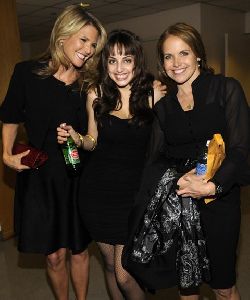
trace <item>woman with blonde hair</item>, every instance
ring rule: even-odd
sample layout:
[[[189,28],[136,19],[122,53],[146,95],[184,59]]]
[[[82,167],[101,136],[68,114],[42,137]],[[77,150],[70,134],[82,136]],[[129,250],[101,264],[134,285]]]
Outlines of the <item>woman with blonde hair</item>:
[[[66,260],[67,248],[70,252],[70,273],[77,300],[86,300],[88,280],[88,266],[89,262],[87,248],[90,239],[79,218],[76,202],[76,197],[78,185],[78,176],[70,177],[66,169],[61,149],[56,140],[56,127],[62,122],[72,123],[81,133],[85,132],[85,92],[95,81],[98,75],[96,69],[100,53],[106,41],[106,33],[102,25],[94,16],[87,12],[79,5],[73,5],[66,8],[58,17],[53,28],[48,49],[39,59],[18,63],[15,67],[5,99],[1,107],[0,116],[3,123],[2,135],[3,139],[3,160],[6,165],[18,172],[15,196],[15,229],[18,236],[18,250],[22,252],[35,253],[42,253],[46,256],[48,273],[56,299],[61,300],[68,300],[68,288],[69,272]],[[20,123],[24,123],[27,133],[29,144],[48,153],[48,160],[39,169],[32,169],[21,163],[22,158],[29,154],[29,150],[15,155],[12,152],[18,129]]]

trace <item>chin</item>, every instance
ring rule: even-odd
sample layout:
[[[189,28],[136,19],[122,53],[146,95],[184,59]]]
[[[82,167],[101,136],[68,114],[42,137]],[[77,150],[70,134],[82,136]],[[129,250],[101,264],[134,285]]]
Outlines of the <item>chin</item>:
[[[130,83],[116,83],[118,87],[123,88],[127,87],[129,84]]]

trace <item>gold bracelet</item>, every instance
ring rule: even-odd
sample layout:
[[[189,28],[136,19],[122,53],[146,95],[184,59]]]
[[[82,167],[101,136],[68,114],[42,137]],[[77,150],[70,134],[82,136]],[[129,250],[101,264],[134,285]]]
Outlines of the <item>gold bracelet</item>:
[[[84,140],[83,136],[79,133],[77,132],[78,135],[80,140],[80,146],[77,147],[79,148],[80,147],[84,148]]]
[[[91,149],[88,151],[92,151],[96,148],[97,142],[96,141],[91,135],[88,134],[84,136],[86,137],[90,140],[92,141],[93,145]]]

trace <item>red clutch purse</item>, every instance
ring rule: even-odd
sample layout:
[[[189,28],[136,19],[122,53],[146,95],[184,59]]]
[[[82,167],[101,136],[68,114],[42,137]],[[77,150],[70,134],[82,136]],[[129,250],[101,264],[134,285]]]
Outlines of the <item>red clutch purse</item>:
[[[26,144],[17,143],[13,145],[12,154],[17,154],[27,151],[25,150],[30,150],[29,154],[23,157],[22,156],[21,162],[22,164],[27,166],[33,169],[37,168],[44,164],[48,158],[48,157],[47,153],[43,151]]]

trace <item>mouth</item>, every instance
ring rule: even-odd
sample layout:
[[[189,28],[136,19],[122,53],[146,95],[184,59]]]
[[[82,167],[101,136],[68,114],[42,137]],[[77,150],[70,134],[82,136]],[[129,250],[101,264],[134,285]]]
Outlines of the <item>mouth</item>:
[[[88,56],[84,55],[81,53],[77,52],[76,54],[79,59],[83,61],[83,62],[87,60]]]
[[[126,80],[128,77],[128,75],[126,74],[115,74],[115,78],[119,81]]]
[[[171,71],[176,75],[178,75],[184,73],[186,69],[184,68],[180,68],[182,69],[176,69]]]

